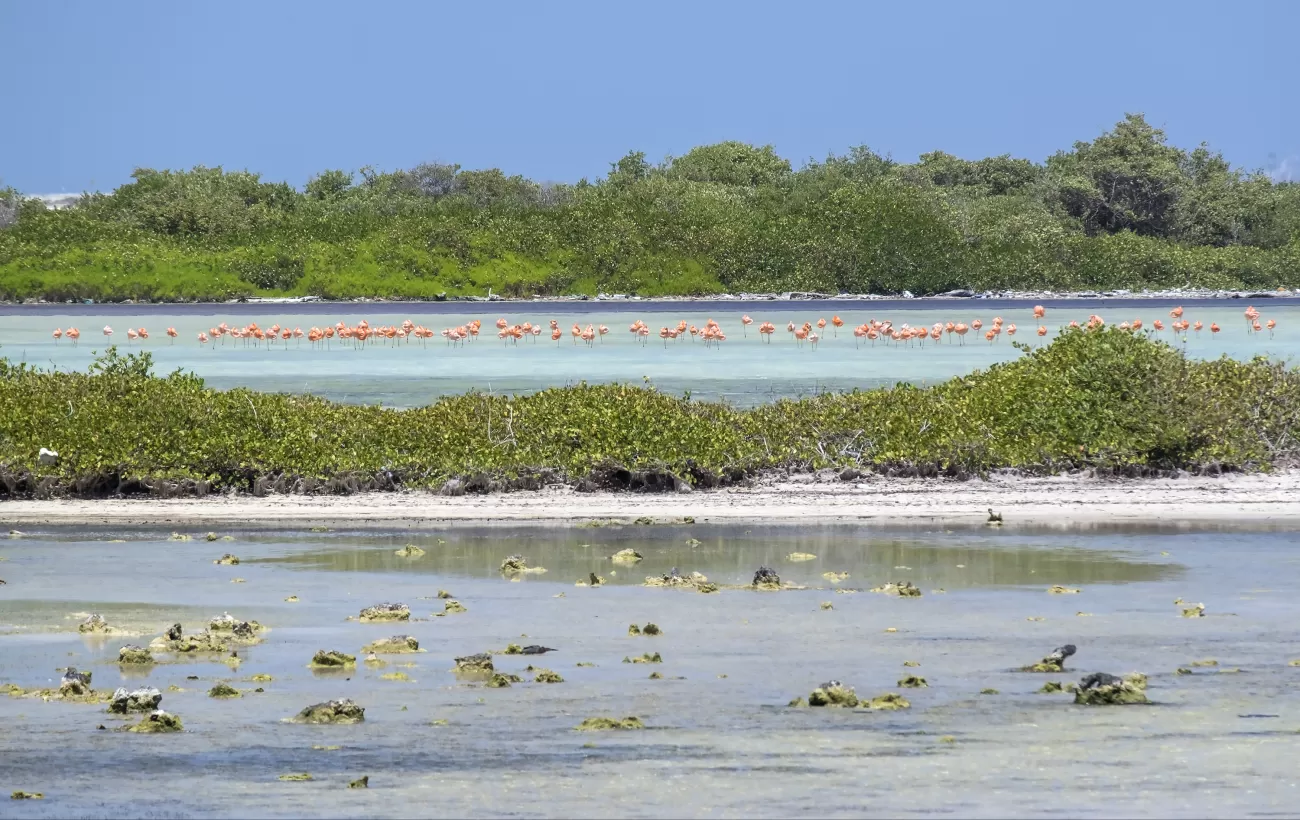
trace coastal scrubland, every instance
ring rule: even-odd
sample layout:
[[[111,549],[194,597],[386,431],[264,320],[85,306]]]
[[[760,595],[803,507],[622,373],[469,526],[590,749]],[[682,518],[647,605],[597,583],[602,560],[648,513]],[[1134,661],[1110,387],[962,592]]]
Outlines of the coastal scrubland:
[[[958,289],[1071,291],[1186,287],[1257,289],[1300,286],[1300,185],[1236,168],[1206,145],[1185,151],[1135,113],[1104,133],[1039,162],[1004,155],[970,161],[936,150],[906,164],[862,146],[796,167],[769,147],[730,142],[702,146],[655,164],[635,150],[612,164],[606,177],[569,184],[540,183],[496,169],[466,170],[454,164],[428,163],[404,170],[323,171],[299,189],[250,172],[201,167],[177,171],[142,168],[113,192],[86,194],[74,207],[54,211],[14,190],[0,190],[0,300],[207,301],[256,296],[312,295],[329,299],[623,294],[658,296],[797,291],[928,295]]]
[[[1300,462],[1300,371],[1276,361],[1196,360],[1138,330],[1068,328],[1048,346],[1030,349],[1013,361],[926,388],[911,385],[785,400],[747,410],[665,394],[648,385],[576,385],[516,396],[472,392],[409,410],[336,403],[312,396],[212,390],[192,374],[155,375],[147,352],[124,356],[111,348],[85,372],[52,371],[0,360],[0,497],[206,494],[210,492],[352,492],[409,487],[475,492],[531,488],[558,483],[589,489],[676,490],[734,484],[772,472],[799,473],[829,468],[907,476],[970,477],[1007,469],[1033,474],[1085,471],[1102,475],[1156,475],[1174,472],[1262,471]],[[58,452],[57,464],[40,464],[41,447]]]

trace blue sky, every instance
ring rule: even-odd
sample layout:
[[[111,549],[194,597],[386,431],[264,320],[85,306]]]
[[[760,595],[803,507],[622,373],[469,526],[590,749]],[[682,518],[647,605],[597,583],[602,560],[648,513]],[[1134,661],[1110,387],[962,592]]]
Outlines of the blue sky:
[[[903,161],[937,148],[968,158],[1004,153],[1040,160],[1078,139],[1090,139],[1130,111],[1142,111],[1180,146],[1208,141],[1238,166],[1273,168],[1300,180],[1300,111],[1294,38],[1300,30],[1300,2],[1140,2],[1120,5],[1052,2],[589,2],[337,2],[326,0],[92,2],[0,0],[0,39],[6,55],[0,105],[0,181],[32,194],[109,189],[127,180],[134,167],[177,168],[201,164],[246,168],[299,186],[320,169],[369,165],[388,170],[436,159],[560,182],[600,176],[627,150],[643,150],[654,160],[726,138],[771,145],[795,163],[862,143]]]

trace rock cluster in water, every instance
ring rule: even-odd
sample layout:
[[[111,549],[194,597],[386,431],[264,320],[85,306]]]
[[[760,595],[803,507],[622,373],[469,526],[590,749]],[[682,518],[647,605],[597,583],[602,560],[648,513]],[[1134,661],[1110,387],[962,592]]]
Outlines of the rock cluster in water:
[[[354,724],[364,721],[364,708],[358,705],[349,699],[340,699],[314,704],[305,708],[291,719],[292,722],[310,724]]]

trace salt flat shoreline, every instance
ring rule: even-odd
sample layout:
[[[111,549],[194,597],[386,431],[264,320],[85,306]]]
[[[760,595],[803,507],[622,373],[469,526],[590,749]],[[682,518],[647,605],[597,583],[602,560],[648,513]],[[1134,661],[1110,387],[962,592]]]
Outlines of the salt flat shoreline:
[[[347,496],[274,495],[261,497],[228,495],[180,499],[30,500],[0,502],[0,529],[34,525],[237,526],[299,528],[309,526],[417,528],[432,525],[574,524],[595,520],[632,520],[645,517],[668,524],[689,517],[697,523],[846,523],[983,525],[990,507],[1004,515],[1006,527],[1096,524],[1141,524],[1184,525],[1238,522],[1259,525],[1300,526],[1300,469],[1264,474],[1158,479],[1102,479],[1078,477],[994,477],[988,480],[899,479],[872,477],[855,482],[826,481],[810,476],[766,480],[753,486],[675,494],[581,493],[565,487],[475,496],[447,497],[424,491],[378,492]]]

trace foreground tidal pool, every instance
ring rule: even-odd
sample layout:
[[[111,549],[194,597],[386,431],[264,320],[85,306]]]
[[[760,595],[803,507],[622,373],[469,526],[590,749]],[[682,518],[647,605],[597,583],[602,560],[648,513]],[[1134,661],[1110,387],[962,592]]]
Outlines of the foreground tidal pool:
[[[0,786],[45,797],[3,802],[6,817],[703,816],[1247,816],[1296,814],[1300,676],[1294,625],[1300,617],[1298,531],[1271,526],[942,529],[919,527],[628,524],[594,527],[522,526],[316,532],[280,529],[217,532],[234,540],[169,540],[171,529],[36,528],[0,546],[0,684],[57,690],[64,666],[92,672],[95,692],[152,685],[163,692],[161,707],[183,719],[183,733],[154,735],[116,731],[139,720],[107,714],[105,706],[0,694]],[[239,656],[158,654],[152,666],[118,665],[119,647],[148,644],[177,621],[191,634],[225,612],[267,626],[259,644],[235,647]],[[1072,682],[1092,672],[1148,674],[1150,706],[1076,707],[1070,694],[1037,694],[1047,681]],[[912,702],[909,710],[877,711],[786,706],[833,678],[868,698],[895,691]],[[504,650],[510,643],[553,647],[545,656],[493,655],[496,670],[524,678],[504,689],[453,674],[454,657]],[[284,721],[311,703],[348,697],[366,709],[356,725],[298,725]],[[362,645],[397,633],[415,637],[422,651],[365,663]],[[674,568],[702,573],[722,587],[715,593],[643,585]],[[366,606],[397,600],[411,607],[410,623],[348,621]],[[1014,671],[1068,642],[1079,647],[1061,674]],[[574,727],[592,716],[641,718],[642,731],[578,732]],[[356,668],[326,673],[307,668],[320,648],[357,655]],[[791,588],[769,592],[744,588],[760,564],[774,568]],[[498,568],[513,553],[548,571],[509,578]],[[922,589],[918,599],[871,592],[874,587],[906,579]],[[90,613],[99,613],[118,634],[83,635],[77,625]],[[559,672],[561,683],[534,683],[529,664]],[[210,699],[208,690],[223,681],[242,692],[237,699]],[[663,634],[630,636],[628,626],[649,621]],[[443,589],[468,611],[443,616]],[[644,556],[634,565],[609,560],[624,548]],[[645,653],[660,653],[662,664],[623,663]],[[927,688],[899,688],[908,674],[925,677]],[[601,587],[575,586],[593,572],[607,580]],[[425,551],[415,558],[394,554],[409,543]],[[226,552],[240,557],[238,566],[214,564]],[[1181,616],[1203,602],[1205,617]],[[347,788],[365,775],[370,788]]]

